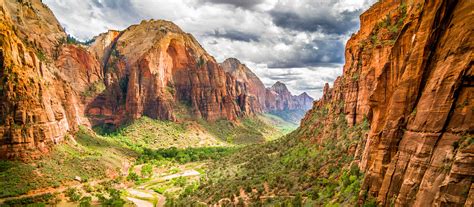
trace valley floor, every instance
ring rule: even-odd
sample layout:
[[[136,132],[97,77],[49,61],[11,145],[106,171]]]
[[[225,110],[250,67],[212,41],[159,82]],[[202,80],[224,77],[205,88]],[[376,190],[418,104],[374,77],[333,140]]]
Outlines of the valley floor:
[[[177,123],[154,120],[145,117],[120,129],[113,131],[97,128],[93,131],[83,127],[73,136],[66,137],[64,144],[56,146],[50,154],[32,162],[0,161],[0,206],[21,206],[34,204],[34,206],[54,205],[63,206],[93,206],[97,205],[128,206],[161,206],[179,199],[181,197],[194,193],[200,185],[200,181],[206,176],[210,163],[240,151],[241,147],[274,140],[296,129],[296,124],[288,123],[273,115],[262,115],[258,117],[242,119],[238,124],[223,120],[210,123],[201,120]]]

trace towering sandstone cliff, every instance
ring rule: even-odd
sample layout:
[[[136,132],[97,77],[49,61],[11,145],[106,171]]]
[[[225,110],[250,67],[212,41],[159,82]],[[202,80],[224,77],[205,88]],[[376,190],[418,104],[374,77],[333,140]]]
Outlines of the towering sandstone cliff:
[[[370,128],[365,138],[359,141],[356,149],[349,151],[355,155],[356,163],[366,174],[360,195],[361,199],[375,198],[378,203],[383,205],[410,206],[472,206],[474,201],[474,187],[472,183],[474,176],[474,117],[474,82],[473,57],[474,38],[472,32],[473,26],[474,1],[411,1],[385,0],[377,3],[361,16],[361,29],[348,41],[346,49],[346,62],[343,75],[336,80],[333,88],[325,87],[323,97],[317,101],[302,123],[303,129],[316,129],[344,114],[349,125],[356,125],[366,122],[370,123]],[[311,117],[320,110],[328,110],[327,116],[317,121]],[[316,139],[334,139],[320,136]]]
[[[61,141],[67,131],[74,130],[77,125],[84,123],[80,114],[81,104],[70,84],[66,82],[60,70],[54,66],[54,58],[66,36],[59,24],[49,9],[39,1],[7,1],[1,0],[0,5],[0,78],[1,82],[0,89],[0,158],[27,157],[37,157],[43,152],[48,151],[50,145]]]
[[[193,117],[212,121],[222,118],[236,121],[237,117],[260,112],[259,108],[254,108],[253,100],[249,94],[251,89],[243,86],[241,82],[223,70],[213,57],[209,55],[191,35],[184,32],[170,21],[144,21],[140,24],[132,26],[123,31],[111,31],[97,36],[90,46],[67,41],[66,34],[50,10],[39,0],[0,0],[0,78],[2,82],[0,86],[0,159],[25,159],[39,156],[49,151],[53,143],[59,143],[68,132],[75,131],[79,125],[104,125],[114,127],[145,115],[154,118],[173,120],[178,120],[181,113],[188,113]]]

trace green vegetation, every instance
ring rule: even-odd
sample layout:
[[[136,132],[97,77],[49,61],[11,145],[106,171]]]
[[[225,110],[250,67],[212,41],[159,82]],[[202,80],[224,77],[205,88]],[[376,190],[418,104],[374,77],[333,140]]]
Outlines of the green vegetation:
[[[72,188],[68,189],[65,193],[65,194],[69,199],[71,201],[75,202],[80,200],[82,196],[80,192],[75,188]]]
[[[281,116],[274,115],[274,114],[267,113],[262,115],[261,116],[260,114],[259,119],[266,123],[267,125],[272,126],[277,129],[281,133],[274,133],[276,134],[267,138],[271,140],[282,137],[282,136],[290,133],[296,129],[298,128],[300,119],[299,118],[298,123],[288,121],[284,120]]]
[[[143,152],[143,149],[147,148],[151,149],[170,148],[168,147],[185,148],[190,147],[194,148],[216,146],[223,146],[227,145],[215,137],[205,131],[201,126],[194,122],[189,121],[178,123],[161,120],[155,120],[147,117],[143,117],[131,123],[116,130],[112,130],[104,127],[95,127],[94,130],[98,133],[102,135],[121,142],[130,148],[138,152]]]
[[[68,44],[81,45],[88,45],[92,44],[95,40],[96,39],[85,40],[87,41],[81,41],[77,39],[73,36],[69,34],[68,34],[66,38],[66,41],[64,41]]]
[[[15,200],[8,200],[6,201],[2,204],[0,204],[1,207],[10,207],[19,206],[38,207],[42,207],[48,205],[53,205],[57,203],[58,201],[56,197],[57,196],[50,193],[45,193],[47,194],[32,197],[19,199]]]
[[[223,147],[213,147],[197,148],[193,148],[179,149],[172,147],[173,148],[150,150],[152,149],[145,149],[139,160],[144,162],[152,160],[159,161],[164,160],[177,162],[182,164],[190,162],[194,162],[212,159],[217,159],[222,157],[233,153],[237,148]]]
[[[273,120],[267,116],[257,116],[253,117],[249,117],[240,119],[240,123],[235,123],[231,121],[222,119],[214,122],[207,122],[203,120],[199,121],[200,125],[202,126],[211,134],[226,142],[236,144],[244,144],[263,143],[267,140],[272,140],[282,136],[286,133],[291,130],[289,124],[286,122],[281,122],[281,125],[274,127],[270,125],[273,123],[278,123],[274,120]]]
[[[120,206],[124,204],[120,192],[112,191],[115,187],[108,187],[100,189],[91,186],[88,182],[94,180],[109,180],[108,174],[121,174],[121,169],[125,163],[134,162],[125,178],[119,177],[117,182],[124,182],[144,186],[149,190],[161,193],[169,198],[169,202],[178,202],[180,197],[187,197],[196,193],[200,183],[200,176],[196,175],[189,177],[178,177],[167,180],[160,180],[156,173],[168,169],[169,176],[183,171],[182,166],[187,166],[195,172],[205,173],[208,162],[216,162],[241,150],[221,140],[231,140],[235,143],[242,143],[249,144],[257,142],[263,143],[269,135],[276,137],[281,135],[283,130],[291,131],[294,126],[272,115],[263,116],[242,119],[237,123],[221,120],[215,122],[195,121],[189,120],[178,123],[166,121],[155,120],[144,117],[117,130],[111,131],[99,127],[95,129],[99,135],[83,126],[73,137],[66,135],[64,144],[56,146],[50,154],[32,163],[26,163],[11,161],[0,161],[0,197],[4,198],[24,194],[32,190],[50,187],[66,186],[80,182],[85,183],[83,187],[67,189],[64,193],[68,201],[81,206],[90,206],[92,202],[100,202],[104,205]],[[275,130],[270,124],[278,124],[280,130]],[[36,200],[14,202],[36,202]],[[43,203],[50,205],[48,201]]]
[[[400,30],[403,26],[406,18],[407,16],[407,7],[406,3],[401,3],[397,11],[398,11],[398,15],[395,15],[392,19],[391,14],[387,14],[385,18],[379,21],[374,28],[370,37],[370,41],[373,45],[388,44],[394,44]],[[379,33],[384,30],[388,32],[388,39],[379,39]]]
[[[102,93],[106,88],[105,84],[101,81],[97,81],[95,82],[89,86],[88,87],[85,91],[82,92],[82,96],[89,97],[91,97],[98,94]]]
[[[47,58],[45,54],[42,50],[37,50],[36,53],[37,58],[41,61],[43,62],[47,61]]]
[[[206,61],[201,55],[198,60],[196,61],[196,65],[199,69],[200,68],[206,64]]]
[[[342,107],[337,104],[333,106],[326,106],[319,110],[313,112],[308,121],[312,125],[301,128],[281,139],[261,145],[252,145],[239,149],[239,151],[214,162],[209,169],[198,190],[190,194],[182,194],[180,198],[173,202],[179,205],[192,205],[199,201],[214,204],[224,199],[241,200],[245,203],[250,203],[262,205],[290,205],[297,206],[340,205],[345,206],[355,204],[360,188],[363,175],[356,166],[350,164],[354,159],[347,150],[356,146],[368,129],[368,122],[364,121],[357,126],[349,127],[343,114],[327,119],[332,107]],[[245,191],[246,197],[239,197],[241,189]],[[329,123],[324,123],[324,120],[333,120]]]
[[[107,196],[100,194],[97,195],[102,206],[120,207],[125,205],[126,201],[125,200],[121,198],[121,191],[111,188],[107,190]]]

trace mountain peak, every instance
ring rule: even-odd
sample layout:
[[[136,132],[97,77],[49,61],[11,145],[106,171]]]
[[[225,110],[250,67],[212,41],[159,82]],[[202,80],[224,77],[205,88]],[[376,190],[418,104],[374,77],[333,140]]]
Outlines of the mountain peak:
[[[220,64],[226,72],[232,72],[241,69],[242,64],[238,59],[234,58],[227,58],[225,61]]]
[[[161,31],[163,32],[168,31],[176,33],[184,33],[184,31],[177,25],[173,22],[166,20],[158,19],[160,20],[151,19],[149,20],[144,20],[142,21],[138,24],[130,26],[129,28],[138,27],[144,27],[149,31]]]
[[[271,88],[271,89],[279,94],[284,93],[290,93],[290,92],[285,84],[279,81],[277,81]]]
[[[305,92],[302,93],[298,96],[303,97],[307,97],[312,99],[314,99]]]

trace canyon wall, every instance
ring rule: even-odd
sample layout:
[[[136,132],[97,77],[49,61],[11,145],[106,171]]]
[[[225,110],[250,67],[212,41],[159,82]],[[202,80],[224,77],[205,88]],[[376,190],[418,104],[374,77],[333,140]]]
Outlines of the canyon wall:
[[[357,149],[349,150],[355,157],[354,163],[366,173],[360,195],[361,201],[373,198],[381,205],[410,206],[472,206],[474,201],[474,187],[472,183],[474,176],[474,104],[473,37],[472,32],[474,28],[473,21],[474,1],[411,1],[385,0],[374,4],[370,9],[361,15],[361,27],[358,33],[352,36],[346,45],[346,60],[343,75],[335,80],[333,89],[326,85],[323,96],[314,106],[302,122],[302,128],[317,128],[316,124],[312,116],[317,111],[329,109],[329,114],[322,119],[330,120],[339,115],[344,116],[351,127],[365,122],[371,124],[366,137],[358,142]],[[318,139],[333,139],[330,137],[318,137]]]
[[[82,105],[71,85],[64,79],[61,70],[55,67],[54,60],[64,42],[66,35],[49,9],[39,1],[7,1],[1,0],[0,5],[0,78],[1,82],[0,89],[0,159],[18,158],[22,159],[38,157],[50,150],[50,146],[61,141],[68,131],[77,129],[78,124],[87,124],[87,120],[82,119],[81,111]]]

